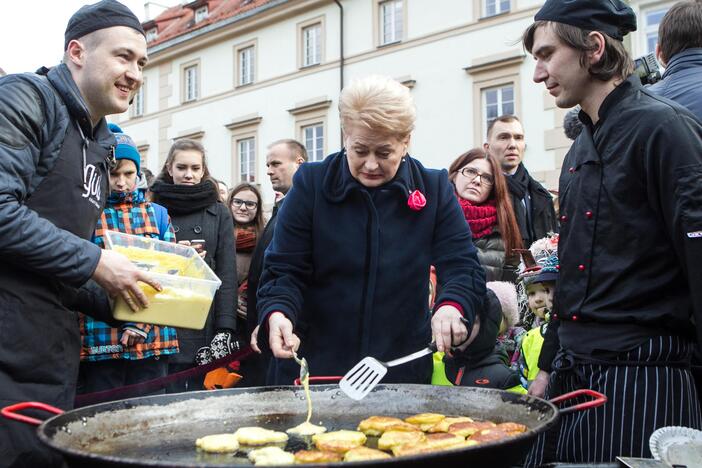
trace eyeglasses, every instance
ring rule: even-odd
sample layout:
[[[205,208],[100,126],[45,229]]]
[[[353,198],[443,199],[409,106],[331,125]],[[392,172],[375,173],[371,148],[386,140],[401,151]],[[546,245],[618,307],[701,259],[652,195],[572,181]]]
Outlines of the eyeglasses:
[[[243,200],[238,198],[233,198],[231,204],[233,206],[237,208],[240,208],[243,204],[248,210],[252,210],[257,208],[258,204],[257,202],[247,200]]]
[[[492,186],[494,183],[494,177],[489,174],[481,173],[475,169],[470,167],[465,167],[459,171],[462,175],[472,181],[479,177],[480,177],[480,181],[482,185],[488,186]]]

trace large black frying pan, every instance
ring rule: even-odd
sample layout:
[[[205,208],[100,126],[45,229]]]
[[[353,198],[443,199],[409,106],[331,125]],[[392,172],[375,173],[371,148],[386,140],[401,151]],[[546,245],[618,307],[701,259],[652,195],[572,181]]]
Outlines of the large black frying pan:
[[[70,466],[139,466],[143,467],[166,466],[211,467],[244,464],[250,464],[242,453],[224,455],[200,453],[195,448],[195,439],[206,435],[233,431],[241,426],[259,426],[282,431],[303,422],[306,416],[306,403],[302,387],[260,387],[197,392],[136,398],[94,405],[66,412],[52,417],[40,424],[38,434],[42,441],[63,455]],[[560,410],[551,402],[536,398],[502,391],[465,387],[443,387],[424,385],[399,384],[395,385],[380,385],[361,401],[351,400],[340,391],[337,385],[312,385],[313,422],[325,425],[329,430],[354,429],[361,420],[373,415],[383,415],[403,417],[422,412],[432,412],[456,416],[463,415],[500,422],[513,421],[528,426],[526,433],[500,441],[457,450],[350,465],[360,466],[400,464],[404,466],[471,466],[508,467],[517,463],[526,453],[537,435],[556,424]],[[585,390],[588,395],[597,397],[562,411],[566,412],[602,405],[606,399],[601,395]],[[291,437],[286,448],[292,452],[307,447],[307,440]],[[20,404],[2,410],[3,415],[16,419],[24,416],[16,413]]]

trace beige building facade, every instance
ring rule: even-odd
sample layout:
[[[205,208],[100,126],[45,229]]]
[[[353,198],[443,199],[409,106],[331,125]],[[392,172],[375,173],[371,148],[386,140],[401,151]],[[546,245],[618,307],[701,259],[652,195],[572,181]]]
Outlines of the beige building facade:
[[[158,28],[147,29],[150,61],[145,70],[145,84],[127,113],[112,117],[139,145],[145,166],[158,173],[173,140],[186,137],[200,140],[207,149],[211,173],[231,186],[245,180],[259,185],[269,205],[274,196],[266,175],[265,159],[267,144],[282,138],[297,138],[308,148],[311,160],[319,160],[342,147],[337,105],[341,85],[371,73],[392,76],[412,88],[418,117],[409,152],[428,167],[445,168],[463,151],[482,145],[488,120],[502,113],[514,113],[523,120],[527,144],[525,163],[530,172],[549,188],[556,189],[561,163],[570,143],[561,131],[565,110],[557,109],[542,85],[533,84],[534,60],[521,49],[520,37],[543,2],[536,0],[255,0],[246,11],[160,41]],[[657,11],[671,3],[642,0],[632,5],[652,23],[632,36],[631,47],[635,55],[647,50]],[[193,8],[193,21],[207,17],[209,7],[215,9],[217,3],[200,0],[178,8]]]

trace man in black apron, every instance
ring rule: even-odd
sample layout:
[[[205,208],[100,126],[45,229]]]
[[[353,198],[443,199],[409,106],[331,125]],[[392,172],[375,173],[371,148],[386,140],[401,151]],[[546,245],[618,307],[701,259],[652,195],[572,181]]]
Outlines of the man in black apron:
[[[110,251],[102,251],[90,240],[107,194],[109,165],[113,159],[114,138],[107,128],[104,116],[124,112],[142,82],[142,68],[146,61],[146,43],[140,23],[129,9],[114,0],[104,0],[99,3],[81,8],[69,21],[65,36],[65,55],[61,65],[32,74],[9,75],[0,79],[0,265],[0,408],[23,401],[40,401],[65,409],[72,408],[78,368],[80,340],[77,319],[71,309],[110,312],[107,296],[98,284],[113,296],[120,293],[134,309],[146,305],[146,298],[137,285],[137,279],[159,287],[157,283],[136,269],[125,257]],[[62,463],[60,458],[43,448],[32,426],[0,419],[0,466],[51,466]]]
[[[591,388],[608,396],[608,403],[596,409],[564,415],[553,438],[540,437],[526,463],[533,466],[551,458],[570,463],[614,461],[616,456],[651,457],[648,440],[654,429],[665,426],[702,427],[702,417],[689,367],[694,340],[702,338],[702,135],[702,126],[689,111],[644,89],[622,44],[623,36],[637,27],[633,10],[620,0],[563,1],[547,0],[523,36],[525,48],[536,58],[534,81],[543,82],[559,108],[570,108],[580,103],[583,128],[565,158],[559,184],[561,224],[559,247],[560,273],[552,318],[558,322],[560,349],[552,364],[553,371],[547,394],[553,396],[580,388]]]

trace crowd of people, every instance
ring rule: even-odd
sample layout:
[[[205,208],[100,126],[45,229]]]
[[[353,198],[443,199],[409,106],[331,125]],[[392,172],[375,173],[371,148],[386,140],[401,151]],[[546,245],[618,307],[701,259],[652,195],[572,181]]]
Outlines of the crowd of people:
[[[524,463],[529,467],[551,462],[608,462],[621,455],[649,457],[648,437],[658,426],[702,427],[696,368],[702,337],[702,94],[697,79],[702,68],[702,3],[682,0],[661,20],[658,58],[667,67],[660,84],[644,87],[621,40],[637,27],[634,13],[622,0],[546,1],[523,36],[523,45],[536,61],[534,82],[543,83],[561,109],[574,108],[564,126],[574,142],[564,161],[557,201],[525,168],[526,135],[516,115],[501,115],[490,123],[484,144],[460,154],[446,169],[427,169],[409,150],[417,113],[409,89],[392,79],[375,75],[355,80],[343,89],[338,102],[343,148],[318,163],[308,163],[305,146],[294,139],[280,139],[267,146],[267,176],[277,199],[268,215],[259,186],[244,182],[232,188],[209,172],[206,149],[198,140],[175,140],[156,178],[145,168],[133,139],[104,116],[124,112],[141,83],[147,57],[144,30],[131,11],[114,0],[104,0],[76,11],[66,28],[63,64],[33,73],[0,78],[0,248],[6,259],[0,267],[0,407],[32,399],[70,410],[76,393],[94,393],[150,381],[211,363],[250,346],[258,353],[238,362],[236,378],[197,374],[163,386],[161,393],[239,386],[290,385],[300,372],[292,354],[304,355],[315,375],[342,375],[365,355],[387,361],[436,343],[437,353],[388,370],[384,382],[492,388],[547,398],[585,387],[606,395],[606,406],[564,416],[555,428],[539,437]],[[202,330],[114,320],[110,314],[114,297],[122,297],[135,312],[149,306],[139,282],[160,290],[158,282],[118,253],[104,249],[107,229],[192,246],[222,281]],[[0,420],[0,466],[61,466],[60,457],[41,445],[30,426]]]

